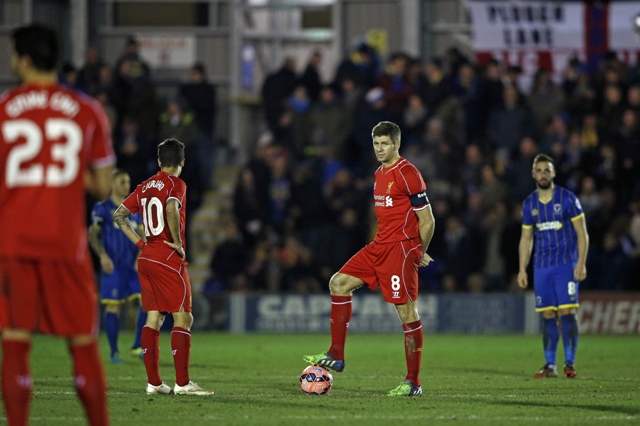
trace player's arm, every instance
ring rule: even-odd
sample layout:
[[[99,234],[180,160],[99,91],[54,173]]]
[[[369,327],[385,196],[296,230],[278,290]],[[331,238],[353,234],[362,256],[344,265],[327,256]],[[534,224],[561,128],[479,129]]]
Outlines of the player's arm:
[[[589,239],[586,227],[586,223],[585,216],[582,214],[572,219],[572,223],[577,236],[578,260],[575,268],[574,269],[574,277],[577,281],[581,281],[585,279],[587,275],[586,266],[586,261],[589,243]]]
[[[104,273],[109,274],[113,273],[114,266],[112,261],[106,251],[103,245],[102,240],[102,228],[99,223],[93,223],[89,228],[89,239],[90,245],[95,254],[99,257],[102,269]]]
[[[519,271],[517,277],[518,286],[525,289],[528,285],[528,279],[526,270],[529,262],[533,246],[533,226],[523,225],[519,245]]]
[[[172,238],[173,242],[165,241],[163,242],[173,248],[181,257],[184,260],[186,256],[182,246],[182,241],[180,235],[180,221],[179,202],[175,199],[172,198],[167,201],[166,208],[166,212],[168,225]]]
[[[129,210],[122,205],[120,205],[114,214],[114,220],[118,225],[121,231],[123,231],[128,238],[135,244],[140,248],[144,247],[145,242],[141,238],[136,232],[132,226],[128,218],[131,214]]]
[[[415,211],[417,217],[419,221],[419,232],[422,248],[422,255],[420,263],[420,266],[426,266],[434,260],[426,253],[435,231],[435,220],[432,211],[431,205],[430,204],[423,208]]]
[[[146,236],[144,232],[144,225],[142,224],[138,224],[137,227],[137,233],[142,240],[146,243]]]

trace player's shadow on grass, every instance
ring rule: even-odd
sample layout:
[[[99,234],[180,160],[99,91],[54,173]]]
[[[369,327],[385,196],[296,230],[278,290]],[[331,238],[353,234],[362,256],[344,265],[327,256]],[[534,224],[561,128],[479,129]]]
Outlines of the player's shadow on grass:
[[[584,409],[596,411],[612,412],[635,416],[640,414],[640,407],[620,406],[605,405],[585,404],[557,403],[526,401],[509,400],[511,401],[491,401],[492,404],[512,406],[525,406],[551,408],[563,408]]]

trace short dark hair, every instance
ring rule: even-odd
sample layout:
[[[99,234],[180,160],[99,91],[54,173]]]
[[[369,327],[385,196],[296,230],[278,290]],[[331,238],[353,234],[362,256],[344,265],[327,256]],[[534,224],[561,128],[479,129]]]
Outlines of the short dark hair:
[[[197,63],[192,66],[191,70],[195,71],[202,75],[204,78],[206,75],[206,70],[203,64],[201,63]]]
[[[375,126],[372,131],[372,137],[389,136],[391,140],[395,143],[400,141],[401,137],[401,131],[398,125],[389,121],[382,121]]]
[[[35,68],[41,71],[51,71],[55,69],[58,59],[60,47],[56,31],[48,27],[41,24],[31,24],[33,25],[19,27],[12,32],[12,39],[14,44],[14,48],[19,57],[28,56]]]
[[[184,158],[184,153],[185,145],[181,142],[176,139],[171,138],[165,140],[158,145],[158,158],[160,161],[161,167],[175,167],[180,165]]]
[[[119,168],[114,168],[112,171],[111,175],[112,179],[116,179],[118,177],[122,175],[128,175],[128,173],[126,170]]]
[[[555,167],[553,159],[549,156],[545,154],[537,154],[533,161],[533,168],[535,168],[535,165],[540,162],[547,162],[551,163]]]

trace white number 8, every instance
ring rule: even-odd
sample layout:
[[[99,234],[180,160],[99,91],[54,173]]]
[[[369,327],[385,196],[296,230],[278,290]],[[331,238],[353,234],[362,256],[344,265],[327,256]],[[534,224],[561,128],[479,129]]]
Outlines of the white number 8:
[[[568,282],[568,294],[571,295],[575,295],[576,293],[576,283],[572,281]]]
[[[391,287],[393,291],[398,291],[400,288],[400,277],[396,275],[393,275],[391,278]]]

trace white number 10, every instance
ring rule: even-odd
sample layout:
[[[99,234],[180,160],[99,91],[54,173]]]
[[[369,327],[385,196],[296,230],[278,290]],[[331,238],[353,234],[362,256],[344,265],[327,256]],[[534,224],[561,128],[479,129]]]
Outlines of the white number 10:
[[[6,143],[15,143],[21,136],[25,138],[25,143],[16,146],[10,150],[7,159],[5,173],[5,179],[7,187],[30,186],[42,186],[61,187],[69,184],[75,180],[78,174],[80,163],[78,154],[82,147],[82,132],[78,125],[73,121],[66,119],[52,119],[45,120],[44,127],[44,136],[41,128],[33,121],[26,119],[11,120],[4,123],[2,127],[2,135]],[[22,165],[35,159],[41,152],[44,138],[52,141],[64,137],[65,143],[51,144],[51,161],[62,163],[62,167],[55,163],[48,164],[45,171],[45,165],[37,163],[22,168]]]
[[[151,197],[147,206],[147,198],[141,198],[141,207],[145,232],[146,236],[154,235],[155,236],[159,235],[164,229],[164,225],[163,204],[157,197]],[[156,226],[152,225],[154,221],[153,208],[155,205],[155,218]]]

